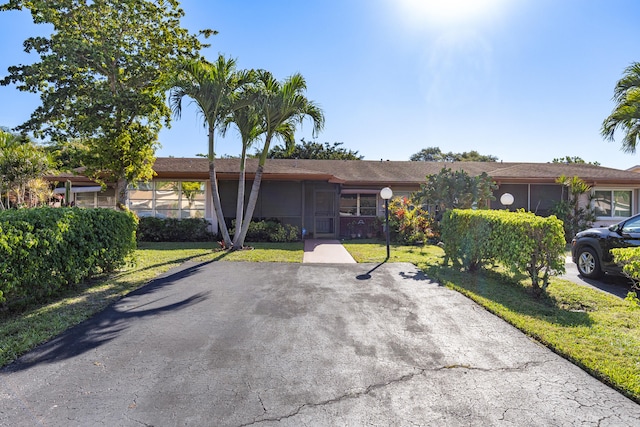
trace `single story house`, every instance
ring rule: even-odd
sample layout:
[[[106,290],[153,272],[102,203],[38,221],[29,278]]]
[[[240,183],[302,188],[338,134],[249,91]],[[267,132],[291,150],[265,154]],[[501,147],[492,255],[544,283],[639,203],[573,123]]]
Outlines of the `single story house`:
[[[377,218],[384,215],[384,202],[380,196],[380,189],[388,186],[393,190],[394,196],[407,196],[419,189],[429,175],[438,173],[445,167],[456,171],[461,169],[473,177],[485,172],[499,185],[490,208],[505,209],[500,200],[501,194],[510,193],[514,200],[509,209],[523,209],[547,216],[551,209],[568,192],[555,181],[561,175],[580,178],[592,187],[592,199],[597,215],[597,225],[606,225],[640,212],[640,173],[586,164],[481,162],[455,162],[449,163],[400,161],[269,159],[266,163],[259,197],[254,218],[276,218],[283,223],[294,224],[316,238],[336,238],[347,235],[354,226],[360,234],[368,231]],[[174,217],[179,218],[200,217],[209,219],[217,230],[209,183],[208,160],[204,158],[171,158],[157,158],[154,165],[155,177],[151,182],[131,186],[128,191],[128,207],[141,216]],[[82,176],[63,175],[49,178],[61,182],[68,179],[72,181],[72,200],[76,206],[93,207],[115,207],[115,193],[113,187],[99,192],[94,184]],[[216,159],[220,194],[226,221],[230,222],[235,216],[240,159]],[[247,200],[257,164],[257,159],[247,159],[246,194]]]

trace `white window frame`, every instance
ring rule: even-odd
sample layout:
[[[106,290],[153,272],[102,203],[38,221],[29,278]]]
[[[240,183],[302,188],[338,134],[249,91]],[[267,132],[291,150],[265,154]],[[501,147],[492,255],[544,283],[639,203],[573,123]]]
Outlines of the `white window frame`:
[[[611,215],[607,216],[600,215],[596,216],[597,220],[619,220],[629,217],[627,216],[615,216],[614,213],[616,211],[614,203],[614,192],[618,191],[622,191],[631,193],[629,211],[630,211],[629,216],[634,215],[635,211],[634,207],[635,205],[635,190],[631,188],[603,187],[592,188],[592,196],[595,196],[595,192],[610,192],[611,208]],[[590,205],[593,209],[593,200]]]
[[[351,189],[347,190],[343,190],[340,195],[339,203],[343,195],[356,195],[356,215],[343,215],[340,213],[340,217],[368,217],[373,218],[378,216],[377,213],[380,209],[380,201],[379,192],[375,190],[354,190]],[[360,211],[361,205],[360,199],[361,195],[376,195],[376,205],[375,210],[376,214],[370,215],[362,215]],[[338,209],[340,212],[340,205]]]
[[[145,211],[151,211],[153,217],[156,217],[158,213],[156,205],[156,193],[157,189],[156,186],[157,182],[176,182],[180,189],[178,192],[178,198],[177,202],[178,208],[176,209],[177,215],[176,219],[182,219],[182,214],[183,210],[182,205],[183,198],[182,185],[181,187],[182,182],[198,182],[204,184],[204,202],[205,206],[204,209],[196,209],[203,212],[202,218],[206,218],[207,190],[207,185],[208,181],[199,179],[161,179],[157,180],[154,180],[148,183],[139,183],[150,186],[150,190],[152,195],[151,200],[151,209],[142,209]],[[129,190],[136,190],[134,186],[130,185],[127,189],[127,204],[133,212],[140,210],[132,207],[132,201],[129,194]],[[138,201],[143,199],[134,199]],[[183,209],[187,211],[191,209]]]

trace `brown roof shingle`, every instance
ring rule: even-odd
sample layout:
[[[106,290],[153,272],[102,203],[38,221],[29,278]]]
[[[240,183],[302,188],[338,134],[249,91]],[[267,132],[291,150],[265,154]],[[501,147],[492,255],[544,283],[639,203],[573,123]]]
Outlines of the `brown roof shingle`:
[[[485,172],[497,182],[552,183],[561,175],[578,176],[590,185],[621,184],[633,184],[640,185],[640,173],[586,164],[535,163],[471,162],[454,162],[450,163],[436,162],[343,160],[269,159],[265,164],[263,180],[319,180],[342,183],[347,185],[412,184],[424,183],[426,175],[436,174],[444,167],[454,170],[463,170],[473,177]],[[174,158],[158,157],[154,165],[154,169],[160,178],[208,178],[208,160],[204,158]],[[226,159],[216,159],[216,169],[220,179],[234,179],[240,172],[240,159]],[[246,167],[248,178],[251,179],[257,167],[257,159],[248,159]]]

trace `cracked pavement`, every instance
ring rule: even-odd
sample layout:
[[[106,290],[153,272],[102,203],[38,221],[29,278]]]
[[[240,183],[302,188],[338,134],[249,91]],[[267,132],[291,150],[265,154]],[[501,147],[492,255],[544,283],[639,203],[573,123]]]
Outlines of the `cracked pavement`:
[[[0,372],[0,425],[23,426],[85,426],[92,425],[145,426],[200,425],[233,426],[321,426],[328,425],[413,426],[436,425],[459,426],[621,426],[640,425],[640,407],[461,295],[427,279],[409,263],[349,265],[214,262],[205,264],[186,264],[114,304],[105,311],[34,350]]]

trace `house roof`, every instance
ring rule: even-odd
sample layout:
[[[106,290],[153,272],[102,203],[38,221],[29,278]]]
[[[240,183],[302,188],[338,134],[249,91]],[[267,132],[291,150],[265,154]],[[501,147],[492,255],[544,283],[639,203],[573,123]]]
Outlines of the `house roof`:
[[[635,172],[584,164],[540,163],[474,162],[437,162],[401,161],[332,160],[281,159],[268,159],[265,164],[263,180],[309,180],[326,181],[351,185],[416,185],[424,183],[426,175],[437,174],[444,167],[455,171],[463,170],[473,177],[485,172],[498,183],[553,183],[560,175],[577,176],[590,185],[624,184],[640,185],[640,174]],[[153,166],[158,178],[179,178],[204,179],[208,178],[208,160],[204,158],[175,158],[159,157]],[[215,165],[219,179],[237,179],[240,169],[240,159],[215,159]],[[257,159],[247,159],[246,169],[248,180],[253,177],[258,163]]]

